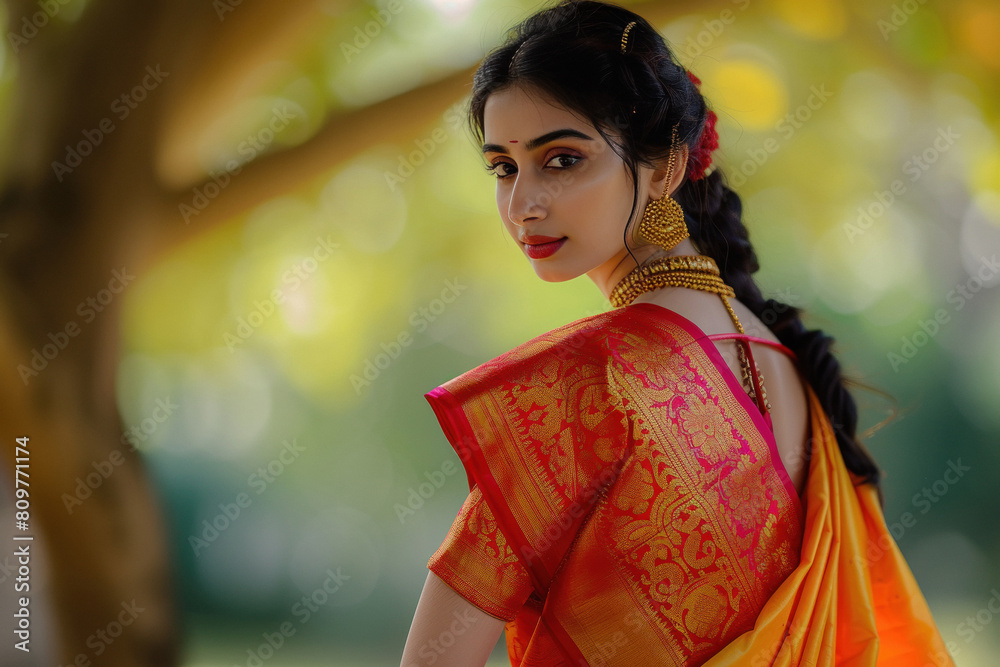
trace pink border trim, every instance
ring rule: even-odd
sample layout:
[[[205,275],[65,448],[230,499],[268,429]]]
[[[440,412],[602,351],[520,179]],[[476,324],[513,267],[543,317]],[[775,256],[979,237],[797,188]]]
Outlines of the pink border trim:
[[[803,510],[801,499],[796,491],[777,449],[773,431],[768,427],[763,415],[744,390],[710,338],[695,324],[678,313],[658,304],[647,302],[628,304],[622,308],[633,308],[648,306],[647,310],[660,312],[662,316],[685,329],[695,340],[723,375],[731,392],[753,421],[755,425],[762,434],[771,454],[772,466],[792,498],[797,511],[801,514]]]

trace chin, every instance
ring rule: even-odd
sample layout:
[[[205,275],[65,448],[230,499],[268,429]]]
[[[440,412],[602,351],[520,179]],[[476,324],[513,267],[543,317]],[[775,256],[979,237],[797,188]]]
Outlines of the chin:
[[[533,267],[538,277],[544,281],[554,283],[567,281],[578,277],[582,273],[569,271],[563,268],[552,266],[546,266],[541,263],[537,263]]]

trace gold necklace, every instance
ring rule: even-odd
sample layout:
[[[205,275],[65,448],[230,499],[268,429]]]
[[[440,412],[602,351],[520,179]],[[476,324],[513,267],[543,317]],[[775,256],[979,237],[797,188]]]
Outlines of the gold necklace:
[[[640,294],[666,286],[685,287],[718,293],[740,334],[745,332],[727,297],[736,297],[733,288],[724,282],[714,259],[706,255],[683,255],[659,258],[633,270],[614,287],[608,299],[615,308],[623,307],[633,302]],[[743,374],[743,385],[756,403],[756,396],[751,379],[751,367],[744,348],[748,341],[737,340],[737,351]],[[769,411],[771,407],[767,399],[763,383],[763,374],[757,369],[764,406]]]

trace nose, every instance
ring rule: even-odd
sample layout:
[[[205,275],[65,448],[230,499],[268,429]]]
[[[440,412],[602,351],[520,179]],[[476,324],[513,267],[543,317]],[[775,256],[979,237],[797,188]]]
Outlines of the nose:
[[[525,169],[514,175],[515,181],[509,194],[508,207],[508,217],[511,222],[520,226],[536,221],[545,217],[547,213],[547,206],[549,202],[549,196],[537,179],[532,179]]]

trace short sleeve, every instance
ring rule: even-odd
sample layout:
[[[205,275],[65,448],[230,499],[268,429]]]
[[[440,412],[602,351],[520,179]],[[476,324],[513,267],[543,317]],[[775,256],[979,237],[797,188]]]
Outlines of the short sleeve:
[[[429,560],[427,567],[470,603],[489,614],[507,621],[513,620],[532,592],[533,588],[529,575],[516,553],[509,546],[477,484],[471,490],[443,542]]]

